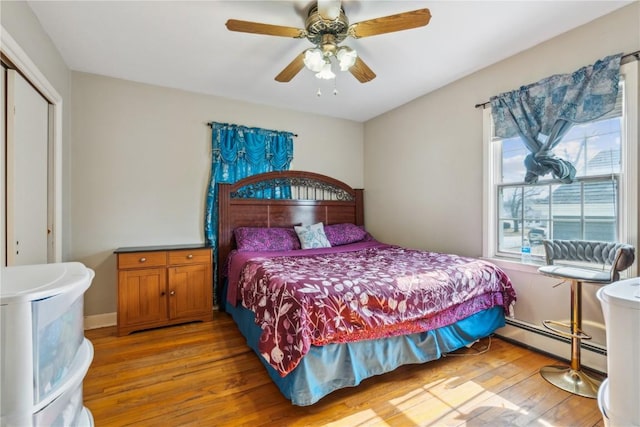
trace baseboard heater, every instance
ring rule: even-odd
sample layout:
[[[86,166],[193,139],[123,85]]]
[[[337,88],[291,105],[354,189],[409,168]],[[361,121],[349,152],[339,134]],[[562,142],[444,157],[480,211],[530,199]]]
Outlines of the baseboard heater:
[[[561,336],[554,333],[543,328],[539,327],[514,319],[506,318],[504,322],[508,325],[522,329],[532,333],[556,340],[570,345],[571,341],[570,338]],[[592,344],[587,341],[583,340],[581,342],[581,348],[603,356],[607,355],[606,349]],[[510,341],[516,341],[507,337],[500,336]],[[532,346],[517,342],[526,347],[530,347]]]

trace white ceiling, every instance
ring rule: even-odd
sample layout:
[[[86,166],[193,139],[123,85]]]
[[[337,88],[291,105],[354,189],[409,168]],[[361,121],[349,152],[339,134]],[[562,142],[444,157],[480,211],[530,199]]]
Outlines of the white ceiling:
[[[307,40],[232,32],[226,30],[225,23],[229,18],[303,28],[307,10],[314,1],[234,1],[28,1],[29,5],[71,69],[184,90],[359,121],[365,121],[458,79],[632,2],[607,0],[557,1],[417,1],[343,0],[343,7],[351,23],[427,7],[433,16],[426,27],[354,40],[349,37],[344,43],[355,49],[378,76],[373,81],[361,84],[351,74],[339,72],[335,84],[339,92],[337,96],[332,95],[334,81],[318,81],[312,72],[304,69],[289,83],[278,83],[273,78],[300,53],[311,45]],[[323,96],[315,96],[319,87]]]

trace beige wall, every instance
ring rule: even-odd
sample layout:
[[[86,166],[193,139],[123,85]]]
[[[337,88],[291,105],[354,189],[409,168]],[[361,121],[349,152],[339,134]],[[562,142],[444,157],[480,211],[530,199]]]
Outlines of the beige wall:
[[[71,181],[71,259],[83,262],[96,271],[96,277],[85,298],[86,314],[91,315],[116,312],[116,261],[113,251],[119,247],[203,242],[203,224],[205,200],[210,167],[211,129],[205,124],[211,121],[226,122],[294,132],[299,135],[294,141],[294,160],[291,168],[309,170],[336,177],[355,187],[363,187],[363,124],[241,102],[73,71],[71,109],[72,114]]]
[[[475,104],[487,101],[493,95],[510,90],[553,74],[570,72],[605,56],[619,52],[632,52],[640,49],[640,1],[482,70],[371,120],[365,123],[365,177],[367,226],[372,233],[383,240],[410,246],[477,256],[482,254],[482,110],[474,108]]]

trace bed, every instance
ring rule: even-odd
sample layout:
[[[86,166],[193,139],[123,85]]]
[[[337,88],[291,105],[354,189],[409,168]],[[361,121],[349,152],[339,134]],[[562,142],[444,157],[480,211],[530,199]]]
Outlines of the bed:
[[[508,277],[496,266],[483,260],[399,247],[377,241],[364,228],[363,192],[331,177],[305,171],[284,171],[256,175],[232,184],[218,184],[219,215],[217,300],[222,309],[229,313],[283,395],[295,405],[311,405],[335,390],[358,385],[364,379],[391,371],[402,365],[428,362],[492,334],[505,323],[516,297]]]

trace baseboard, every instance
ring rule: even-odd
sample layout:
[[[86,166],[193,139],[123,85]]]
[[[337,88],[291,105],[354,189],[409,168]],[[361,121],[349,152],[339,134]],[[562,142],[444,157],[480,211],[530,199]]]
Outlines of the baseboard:
[[[94,329],[111,326],[117,325],[117,311],[112,313],[107,313],[95,315],[85,316],[84,321],[84,330]]]
[[[507,325],[497,330],[496,335],[530,348],[550,355],[562,360],[567,361],[571,356],[570,341],[568,338],[561,337],[551,333],[544,328],[524,322],[513,319],[507,319]],[[581,347],[581,364],[586,367],[595,371],[603,373],[607,373],[607,364],[606,349],[597,345],[586,343],[583,341]]]

